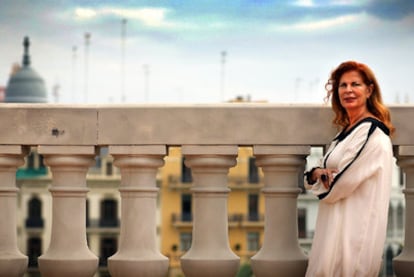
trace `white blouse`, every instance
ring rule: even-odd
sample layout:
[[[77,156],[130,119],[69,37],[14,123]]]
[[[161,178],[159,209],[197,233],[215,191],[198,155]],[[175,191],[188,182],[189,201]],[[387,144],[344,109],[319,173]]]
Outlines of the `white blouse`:
[[[314,237],[306,276],[314,277],[318,276],[331,277],[378,276],[380,268],[386,234],[389,201],[391,186],[391,179],[393,160],[392,145],[387,127],[376,119],[368,118],[360,122],[347,132],[341,132],[333,141],[319,166],[326,168],[336,168],[338,171],[330,188],[326,190],[321,182],[311,185],[307,184],[305,179],[305,187],[319,197],[320,201]]]

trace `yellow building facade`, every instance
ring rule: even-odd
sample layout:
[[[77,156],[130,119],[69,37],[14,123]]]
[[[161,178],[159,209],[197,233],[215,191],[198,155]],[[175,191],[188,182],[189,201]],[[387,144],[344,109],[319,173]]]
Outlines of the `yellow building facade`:
[[[263,239],[264,221],[264,199],[260,191],[263,186],[263,176],[261,171],[255,164],[255,160],[252,153],[252,149],[248,147],[240,147],[238,151],[237,165],[229,170],[228,179],[228,186],[231,190],[228,195],[228,227],[230,248],[241,258],[241,263],[247,262],[260,248]],[[160,210],[161,214],[160,241],[161,252],[170,258],[170,276],[180,276],[180,257],[191,247],[192,233],[192,194],[191,190],[192,184],[191,170],[185,164],[185,159],[181,153],[181,149],[177,147],[171,147],[168,155],[165,159],[165,165],[161,168],[160,177]]]

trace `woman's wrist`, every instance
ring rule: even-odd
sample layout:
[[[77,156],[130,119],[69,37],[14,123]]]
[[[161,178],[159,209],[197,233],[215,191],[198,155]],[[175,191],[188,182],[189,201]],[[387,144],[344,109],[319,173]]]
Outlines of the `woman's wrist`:
[[[317,180],[316,178],[313,178],[313,174],[316,169],[320,169],[320,167],[314,167],[309,171],[305,172],[305,177],[308,184],[311,185],[315,184]]]

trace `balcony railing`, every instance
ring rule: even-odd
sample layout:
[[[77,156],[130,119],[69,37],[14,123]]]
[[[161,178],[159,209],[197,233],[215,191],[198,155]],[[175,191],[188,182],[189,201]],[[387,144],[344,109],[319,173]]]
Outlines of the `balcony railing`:
[[[121,174],[120,192],[122,203],[119,250],[107,260],[108,268],[112,276],[166,276],[168,269],[168,258],[162,255],[156,247],[156,205],[158,190],[156,179],[157,170],[162,167],[170,146],[180,146],[186,162],[193,175],[192,192],[194,201],[192,222],[193,240],[191,248],[180,259],[184,276],[235,276],[239,266],[239,258],[230,248],[228,238],[229,217],[227,213],[227,173],[236,163],[238,146],[250,146],[264,174],[264,185],[261,191],[265,198],[264,241],[262,249],[250,259],[255,276],[273,276],[276,271],[282,276],[304,276],[308,260],[298,245],[297,213],[298,175],[302,172],[311,146],[327,145],[336,131],[330,124],[332,116],[330,107],[259,104],[234,104],[178,106],[69,106],[36,104],[0,104],[0,276],[20,276],[27,270],[28,260],[17,248],[16,227],[16,200],[18,192],[15,178],[17,168],[23,164],[30,147],[37,147],[37,152],[44,156],[44,163],[52,171],[52,184],[49,190],[53,199],[51,236],[49,248],[38,260],[41,276],[93,276],[98,268],[98,258],[87,247],[85,221],[86,175],[89,167],[93,165],[98,148],[106,146]],[[394,269],[398,276],[414,276],[414,206],[414,123],[414,107],[410,106],[392,107],[393,121],[398,131],[394,139],[396,161],[406,174],[406,187],[404,191],[406,202],[405,244],[402,252],[394,261]]]
[[[262,182],[253,183],[249,182],[248,177],[244,176],[229,176],[227,180],[228,186],[230,189],[235,190],[250,190],[253,188],[257,188],[258,190],[262,188],[263,184]],[[173,189],[180,189],[184,190],[189,189],[193,186],[193,182],[182,182],[181,177],[182,176],[176,175],[169,175],[168,178],[168,183],[170,188]]]

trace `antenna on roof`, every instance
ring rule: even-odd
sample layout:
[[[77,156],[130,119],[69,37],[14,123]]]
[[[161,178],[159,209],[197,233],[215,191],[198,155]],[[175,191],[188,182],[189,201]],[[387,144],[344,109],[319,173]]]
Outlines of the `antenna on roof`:
[[[30,62],[29,49],[30,44],[29,39],[27,36],[24,39],[23,45],[24,47],[23,65],[25,67],[26,67],[30,66]]]

